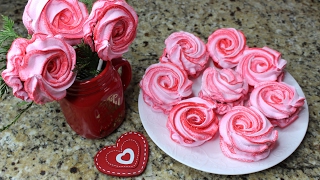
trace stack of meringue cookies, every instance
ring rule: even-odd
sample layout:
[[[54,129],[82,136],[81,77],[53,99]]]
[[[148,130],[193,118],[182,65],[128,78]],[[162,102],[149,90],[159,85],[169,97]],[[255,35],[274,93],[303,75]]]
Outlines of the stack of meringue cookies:
[[[278,138],[278,131],[288,126],[297,119],[305,98],[299,96],[295,88],[283,82],[286,60],[281,59],[281,53],[267,47],[259,48],[251,48],[246,45],[246,38],[241,31],[233,28],[223,28],[215,31],[209,36],[207,44],[193,34],[184,31],[172,33],[165,41],[165,48],[159,62],[148,67],[140,83],[144,102],[154,111],[163,113],[168,116],[166,125],[170,133],[171,139],[182,146],[191,147],[199,146],[210,140],[219,132],[220,148],[225,156],[238,160],[248,162],[258,161],[268,157]],[[192,87],[194,82],[197,78],[201,78],[201,87],[199,93],[195,94]],[[209,60],[213,62],[210,66]],[[280,127],[277,131],[276,126]]]

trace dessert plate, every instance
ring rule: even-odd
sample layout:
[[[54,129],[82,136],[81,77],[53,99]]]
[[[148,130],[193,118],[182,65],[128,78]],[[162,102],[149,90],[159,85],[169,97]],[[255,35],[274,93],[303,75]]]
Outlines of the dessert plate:
[[[278,141],[275,148],[271,151],[270,155],[266,159],[256,162],[243,162],[231,159],[223,155],[220,149],[219,142],[219,136],[217,135],[211,140],[198,147],[185,147],[176,143],[171,140],[169,130],[166,128],[167,116],[162,113],[155,112],[144,102],[141,90],[140,91],[138,103],[140,118],[145,129],[149,136],[159,148],[160,148],[167,154],[181,163],[198,170],[211,173],[225,175],[234,175],[247,174],[264,170],[273,166],[281,162],[293,153],[300,144],[304,137],[308,126],[309,118],[308,106],[306,100],[297,120],[287,127],[283,129],[277,128],[279,134]],[[294,78],[287,72],[285,72],[285,77],[284,82],[293,86],[297,89],[299,95],[305,97],[301,88]],[[193,91],[196,95],[200,88],[200,77],[194,80]]]

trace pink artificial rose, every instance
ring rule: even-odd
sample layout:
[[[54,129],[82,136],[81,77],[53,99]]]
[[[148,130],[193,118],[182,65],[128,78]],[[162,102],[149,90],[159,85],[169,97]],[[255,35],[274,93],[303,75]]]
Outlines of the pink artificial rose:
[[[250,96],[250,104],[258,109],[270,120],[272,124],[283,128],[287,126],[296,120],[301,107],[304,105],[305,98],[299,96],[295,88],[283,82],[263,82],[256,85]]]
[[[283,59],[281,59],[281,54],[274,50],[267,47],[261,48],[252,48],[246,49],[243,53],[243,55],[239,57],[239,63],[237,67],[236,66],[236,71],[240,73],[242,77],[243,77],[247,80],[249,85],[253,86],[261,82],[272,81],[277,81],[282,75],[287,62]]]
[[[52,101],[59,100],[65,97],[67,88],[71,86],[75,79],[75,73],[73,72],[76,62],[76,56],[74,48],[59,38],[53,37],[48,37],[43,34],[34,34],[31,40],[19,38],[14,41],[7,55],[8,62],[7,63],[7,69],[2,72],[2,76],[4,80],[13,90],[14,95],[19,98],[28,101],[33,101],[39,104],[43,104]]]
[[[239,61],[240,60],[236,58],[240,56],[242,56],[241,55],[246,47],[246,39],[243,33],[239,30],[237,30],[233,28],[223,28],[215,31],[209,36],[207,44],[206,45],[208,53],[209,51],[210,56],[213,60],[219,67],[226,68],[231,68],[236,67]]]
[[[23,15],[23,22],[29,33],[29,34],[40,33],[54,36],[59,35],[71,45],[76,45],[80,43],[83,36],[83,25],[85,21],[89,15],[85,5],[77,0],[29,0],[25,8]]]
[[[93,5],[92,10],[89,17],[85,23],[83,28],[84,30],[84,39],[85,43],[89,44],[92,50],[98,53],[98,56],[103,60],[107,61],[121,56],[128,51],[130,45],[136,37],[136,33],[138,22],[138,17],[136,13],[132,7],[127,4],[124,0],[97,0]]]
[[[215,108],[215,104],[209,101],[196,97],[187,99],[183,100],[177,104],[173,107],[169,114],[167,123],[166,125],[170,132],[171,139],[177,143],[181,144],[182,146],[191,147],[199,146],[207,141],[211,140],[218,131],[218,119],[216,115],[213,110]]]
[[[237,106],[232,108],[229,112],[224,115],[219,122],[220,142],[220,146],[223,153],[225,156],[242,161],[249,162],[258,161],[264,159],[269,156],[270,152],[278,138],[278,132],[274,128],[267,118],[257,109],[254,107]]]
[[[152,107],[153,110],[157,112],[162,112],[168,114],[172,107],[179,102],[192,94],[192,81],[188,79],[186,72],[182,70],[172,63],[162,63],[154,64],[148,67],[145,73],[140,82],[140,87],[143,93],[143,98],[146,103],[147,104]]]
[[[223,69],[219,70],[214,67],[208,67],[204,72],[202,78],[201,90],[199,93],[199,97],[217,102],[217,107],[216,112],[219,114],[224,114],[235,105],[242,105],[245,99],[248,92],[248,84],[246,80],[241,77],[239,73],[236,72],[232,69]]]
[[[202,71],[205,69],[209,58],[209,54],[207,53],[205,45],[201,39],[190,33],[181,31],[182,32],[176,32],[171,34],[165,41],[166,46],[163,53],[162,57],[160,59],[161,62],[171,62],[181,67],[186,71],[189,76],[194,77],[198,77]]]

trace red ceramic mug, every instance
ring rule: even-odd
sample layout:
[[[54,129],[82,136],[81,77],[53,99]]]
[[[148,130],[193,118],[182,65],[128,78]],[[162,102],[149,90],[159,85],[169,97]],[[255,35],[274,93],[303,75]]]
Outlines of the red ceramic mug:
[[[125,115],[125,105],[123,92],[127,87],[131,81],[132,73],[130,63],[124,59],[118,58],[111,61],[106,62],[103,71],[98,75],[90,80],[82,81],[76,80],[71,87],[67,89],[67,93],[66,97],[59,101],[60,106],[68,124],[78,134],[85,138],[94,139],[102,138],[107,136],[120,126],[124,119]],[[122,68],[121,76],[117,71]]]

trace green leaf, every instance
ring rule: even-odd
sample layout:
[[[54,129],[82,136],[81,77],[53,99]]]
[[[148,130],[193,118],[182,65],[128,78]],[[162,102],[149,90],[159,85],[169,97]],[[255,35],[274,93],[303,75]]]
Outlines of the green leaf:
[[[4,16],[2,15],[3,24],[3,28],[0,31],[0,55],[4,55],[5,56],[10,48],[12,43],[15,39],[19,37],[16,33],[13,28],[14,26],[14,21],[9,18],[10,17]],[[8,85],[5,82],[1,76],[0,81],[0,97],[2,98],[4,94],[8,93],[9,89]],[[2,66],[0,70],[2,71],[2,70],[6,69],[6,64],[7,59],[5,58],[1,58],[0,61],[5,63],[5,65]]]
[[[16,33],[13,28],[14,24],[14,21],[9,18],[10,17],[4,16],[2,15],[3,24],[3,28],[4,29],[0,30],[0,48],[6,42],[10,43],[11,44],[13,40],[19,37]]]
[[[2,47],[0,47],[0,53],[4,55],[6,55],[11,46],[12,42],[11,43],[6,45],[2,45]]]
[[[6,65],[3,65],[0,69],[0,70],[4,70],[6,67]]]
[[[4,81],[2,77],[0,75],[0,98],[4,97],[2,96],[8,93],[9,91],[9,87]]]
[[[75,71],[77,72],[77,79],[79,80],[83,80],[92,78],[99,74],[100,73],[96,70],[99,62],[99,58],[97,53],[93,52],[92,51],[89,45],[82,43],[78,45],[75,50],[76,50],[77,58],[76,67]]]
[[[26,107],[21,110],[18,115],[17,114],[13,121],[9,124],[5,126],[4,126],[0,129],[0,133],[1,132],[7,129],[12,125],[16,123],[19,118],[20,118],[23,113],[24,113],[32,106],[33,102],[29,102],[31,103],[28,103]]]

